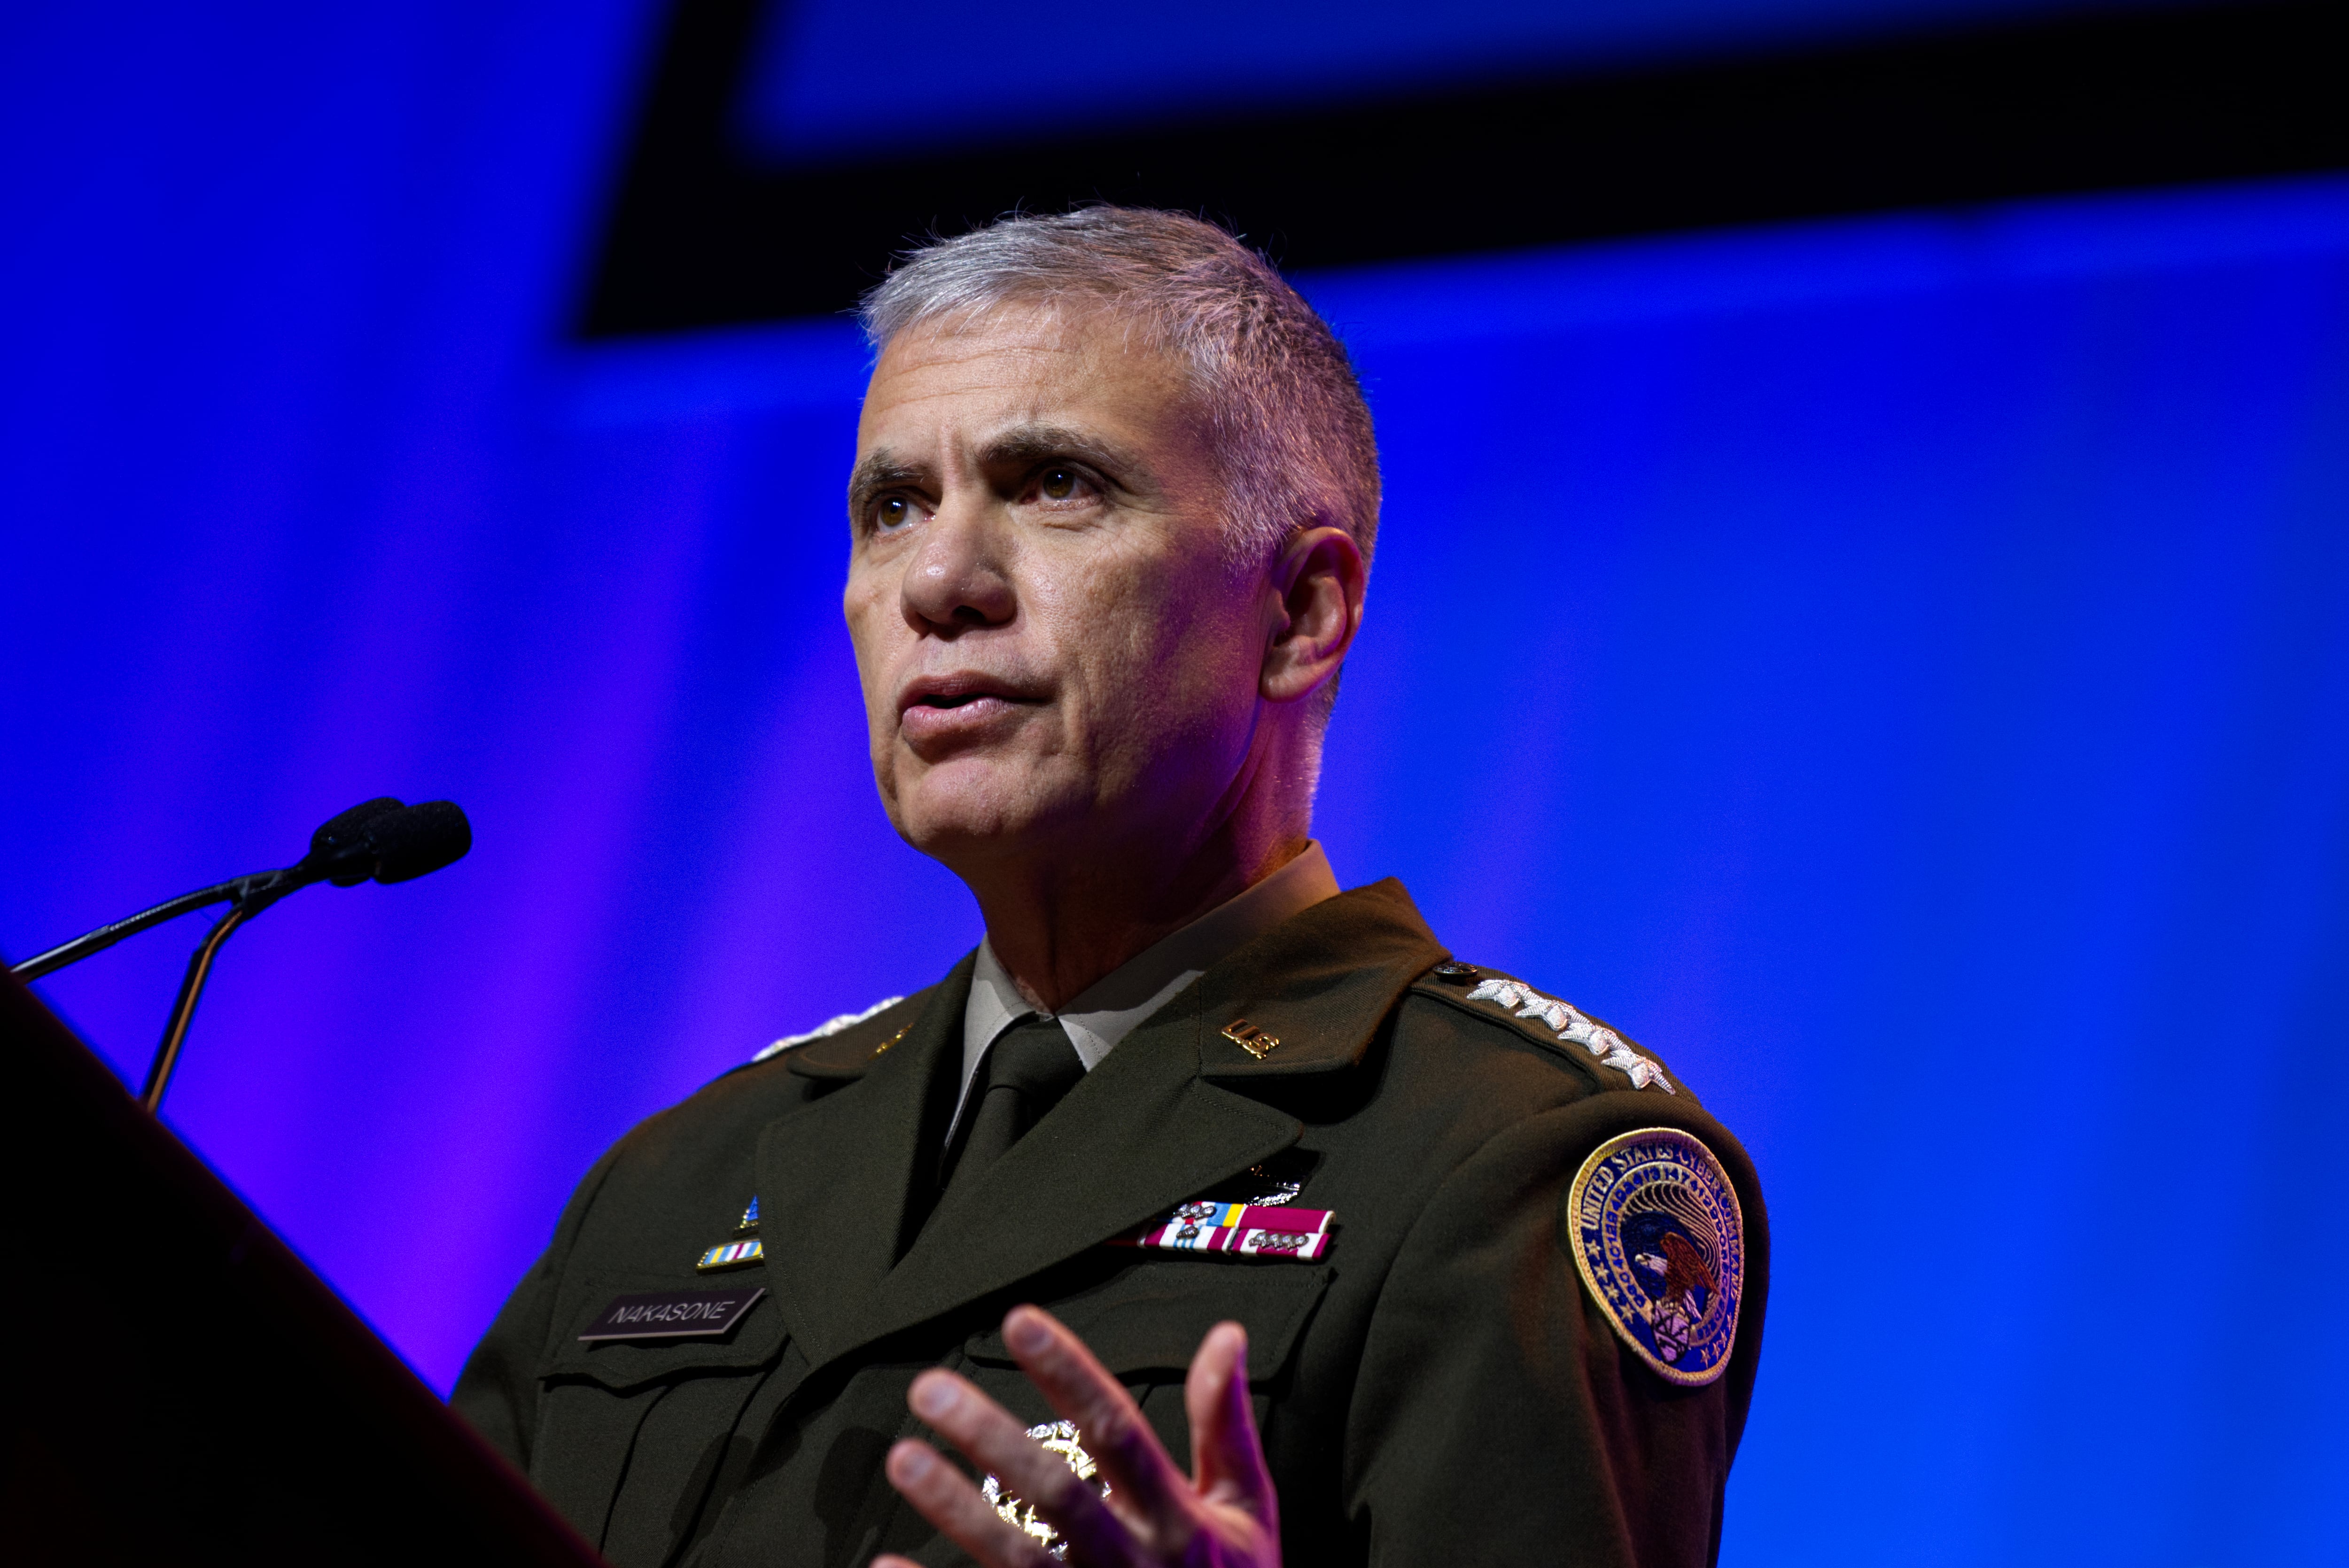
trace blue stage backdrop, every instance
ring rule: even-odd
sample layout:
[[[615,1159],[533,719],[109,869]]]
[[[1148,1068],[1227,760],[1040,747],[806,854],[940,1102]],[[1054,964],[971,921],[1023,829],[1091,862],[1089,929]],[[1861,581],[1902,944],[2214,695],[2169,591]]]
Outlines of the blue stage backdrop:
[[[1382,429],[1391,490],[1367,631],[1337,713],[1320,823],[1341,877],[1402,876],[1462,954],[1525,974],[1650,1042],[1749,1143],[1769,1189],[1777,1265],[1759,1395],[1728,1506],[1728,1564],[2313,1563],[2349,1553],[2344,1105],[2349,1076],[2349,182],[2318,181],[1627,243],[1305,280],[1355,348]],[[960,889],[894,841],[874,799],[838,603],[859,349],[843,322],[588,350],[561,345],[647,17],[632,5],[407,9],[16,19],[0,57],[5,418],[0,420],[0,661],[12,694],[0,763],[0,944],[16,956],[180,889],[292,858],[317,820],[378,792],[460,799],[478,827],[471,858],[414,885],[306,892],[232,944],[198,1023],[170,1119],[442,1387],[597,1150],[783,1031],[931,981],[978,933]],[[148,936],[53,981],[47,994],[128,1077],[140,1071],[195,928]],[[91,1278],[140,1277],[138,1217],[89,1242]]]

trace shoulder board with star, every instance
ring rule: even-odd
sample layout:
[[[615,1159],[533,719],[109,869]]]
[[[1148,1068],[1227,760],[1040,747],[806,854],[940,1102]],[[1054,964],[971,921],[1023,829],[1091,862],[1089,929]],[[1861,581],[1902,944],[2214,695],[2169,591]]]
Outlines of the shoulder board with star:
[[[891,995],[858,1012],[836,1016],[807,1031],[781,1037],[762,1047],[751,1058],[752,1063],[762,1062],[785,1052],[838,1034],[873,1018],[905,1000],[903,995]]]
[[[755,1068],[786,1066],[797,1077],[846,1081],[861,1077],[882,1055],[905,1037],[929,992],[926,990],[907,996],[891,996],[855,1013],[839,1015],[811,1029],[779,1038],[721,1077],[728,1077]]]
[[[844,1079],[857,1078],[881,1055],[910,1031],[912,1021],[930,991],[925,990],[905,996],[890,996],[856,1012],[834,1016],[813,1027],[776,1039],[719,1075],[713,1083],[730,1079],[753,1070],[786,1066],[797,1076]]]
[[[1493,969],[1449,961],[1433,966],[1413,985],[1413,990],[1446,1000],[1473,1013],[1506,1022],[1529,1038],[1583,1065],[1603,1087],[1612,1087],[1607,1068],[1635,1091],[1651,1089],[1676,1096],[1681,1093],[1655,1058],[1614,1028],[1561,999],[1545,994],[1526,982]]]

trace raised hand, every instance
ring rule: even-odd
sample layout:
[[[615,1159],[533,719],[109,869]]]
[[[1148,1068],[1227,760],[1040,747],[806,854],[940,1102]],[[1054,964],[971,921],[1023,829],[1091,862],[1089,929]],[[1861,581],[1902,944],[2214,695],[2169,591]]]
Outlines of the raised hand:
[[[1072,1333],[1042,1310],[1023,1305],[1006,1316],[1003,1332],[1013,1357],[1056,1411],[1075,1425],[1110,1488],[1106,1497],[1028,1436],[1021,1423],[966,1379],[936,1368],[917,1377],[907,1396],[914,1413],[1032,1506],[1067,1542],[1068,1560],[1089,1568],[1181,1564],[1187,1568],[1276,1568],[1279,1561],[1278,1504],[1246,1389],[1246,1333],[1237,1323],[1220,1323],[1205,1337],[1189,1368],[1185,1398],[1192,1436],[1192,1472],[1186,1477],[1167,1454],[1131,1397]],[[1000,1518],[975,1486],[925,1442],[905,1439],[894,1446],[885,1463],[889,1480],[930,1522],[988,1568],[1045,1568],[1055,1561],[1042,1543]],[[918,1568],[905,1558],[885,1555],[873,1568]]]

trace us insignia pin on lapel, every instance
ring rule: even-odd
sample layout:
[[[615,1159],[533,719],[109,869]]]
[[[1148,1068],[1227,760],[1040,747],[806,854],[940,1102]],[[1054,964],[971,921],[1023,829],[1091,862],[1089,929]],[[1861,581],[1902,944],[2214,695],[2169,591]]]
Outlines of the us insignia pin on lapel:
[[[1260,1060],[1280,1046],[1280,1038],[1265,1031],[1244,1018],[1235,1020],[1219,1030],[1222,1036],[1246,1051],[1254,1058]]]
[[[1620,1338],[1658,1375],[1673,1383],[1700,1387],[1722,1377],[1734,1345],[1744,1263],[1742,1212],[1726,1171],[1701,1140],[1677,1130],[1656,1128],[1622,1134],[1601,1144],[1577,1171],[1566,1207],[1578,1272]]]

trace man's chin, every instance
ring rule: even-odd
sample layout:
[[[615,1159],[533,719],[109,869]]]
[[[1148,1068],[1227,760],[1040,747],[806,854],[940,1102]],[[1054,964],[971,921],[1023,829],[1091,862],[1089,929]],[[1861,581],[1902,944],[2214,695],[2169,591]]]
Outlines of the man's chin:
[[[1085,793],[1069,787],[1069,781],[1038,779],[1030,769],[964,758],[942,767],[926,769],[918,779],[901,779],[892,814],[901,836],[915,849],[952,867],[1008,855],[1029,854],[1072,841],[1089,815]]]

